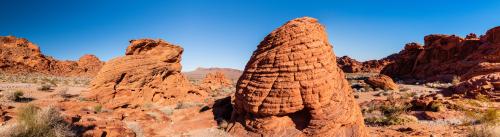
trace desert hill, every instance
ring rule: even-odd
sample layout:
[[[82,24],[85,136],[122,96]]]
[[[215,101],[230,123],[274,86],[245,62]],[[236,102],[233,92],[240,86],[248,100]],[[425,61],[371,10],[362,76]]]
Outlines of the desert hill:
[[[91,77],[95,76],[105,62],[100,61],[96,56],[88,54],[83,56],[77,61],[64,61],[58,60],[46,55],[42,54],[39,47],[33,43],[23,38],[19,38],[12,36],[0,36],[0,72],[11,74],[22,74],[35,73],[51,75],[62,76],[76,76]]]

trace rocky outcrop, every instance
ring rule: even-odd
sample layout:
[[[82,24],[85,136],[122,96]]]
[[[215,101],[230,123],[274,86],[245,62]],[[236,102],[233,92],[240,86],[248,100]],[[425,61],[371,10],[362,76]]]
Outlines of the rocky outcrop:
[[[231,87],[233,82],[225,77],[224,73],[220,72],[215,72],[213,73],[208,73],[204,79],[202,81],[200,85],[200,88],[205,90],[206,91],[211,91],[225,87]]]
[[[304,17],[292,20],[272,32],[258,45],[237,84],[237,89],[235,96],[233,113],[228,131],[236,136],[368,136],[359,107],[354,100],[352,91],[342,71],[336,64],[336,59],[324,28],[315,18]]]
[[[185,99],[191,99],[194,101],[199,99],[199,94],[193,90],[189,82],[184,75],[180,73],[181,69],[181,64],[180,64],[183,48],[166,42],[162,40],[142,39],[137,40],[131,40],[125,56],[113,59],[106,63],[91,83],[91,91],[89,96],[104,104],[107,108],[129,107],[133,107],[147,103],[166,104],[171,104],[176,103]]]
[[[337,65],[346,73],[380,73],[380,72],[386,65],[390,63],[390,59],[372,60],[367,61],[363,62],[360,62],[347,56],[342,56],[344,57],[337,57]]]
[[[496,72],[498,73],[493,73],[474,77],[466,81],[462,82],[450,88],[453,90],[455,94],[465,95],[467,97],[475,98],[476,96],[480,94],[485,95],[491,99],[493,101],[495,101],[500,102],[500,72]]]
[[[483,75],[500,71],[500,45],[499,41],[500,37],[500,27],[496,27],[489,30],[485,35],[478,39],[475,34],[469,34],[465,39],[454,35],[429,35],[424,38],[425,44],[422,46],[416,43],[410,43],[405,46],[404,50],[392,56],[394,63],[390,64],[382,70],[382,73],[398,79],[414,79],[426,81],[435,81],[450,82],[453,78],[457,76],[461,77],[461,80],[466,80],[475,76]]]
[[[375,88],[380,88],[386,90],[399,90],[399,86],[389,77],[381,74],[381,75],[372,76],[365,80],[366,82],[367,83],[371,85]]]
[[[98,58],[93,55],[85,55],[81,57],[79,61],[63,61],[57,60],[49,56],[46,56],[41,53],[40,48],[26,39],[22,38],[18,38],[11,36],[6,36],[4,37],[0,36],[0,72],[11,74],[20,74],[35,73],[51,75],[62,76],[77,76],[92,77],[96,75],[99,69],[103,66],[104,62],[100,61]]]

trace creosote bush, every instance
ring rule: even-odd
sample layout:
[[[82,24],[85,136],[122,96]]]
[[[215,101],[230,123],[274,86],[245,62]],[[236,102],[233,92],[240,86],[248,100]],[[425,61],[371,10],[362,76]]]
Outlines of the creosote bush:
[[[2,133],[0,135],[4,136],[13,137],[60,137],[75,136],[74,132],[70,130],[70,125],[65,121],[56,108],[50,106],[46,108],[41,109],[31,104],[25,106],[19,107],[17,111],[17,123],[10,127]]]

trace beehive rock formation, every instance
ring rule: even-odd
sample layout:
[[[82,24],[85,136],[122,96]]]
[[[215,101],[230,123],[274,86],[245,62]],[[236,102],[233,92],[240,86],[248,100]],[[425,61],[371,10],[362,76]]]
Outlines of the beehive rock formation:
[[[46,56],[42,54],[39,47],[26,39],[22,38],[17,38],[13,36],[0,36],[0,72],[10,74],[23,74],[34,73],[51,75],[62,76],[78,76],[91,77],[95,76],[104,63],[97,58],[93,55],[85,55],[81,57],[79,61],[63,61],[57,60],[49,56]]]
[[[233,115],[231,119],[232,123],[227,130],[233,134],[239,136],[367,136],[360,110],[352,95],[352,91],[341,69],[337,67],[336,59],[324,28],[315,18],[304,17],[292,20],[272,32],[260,43],[247,64],[243,74],[238,81],[235,95]]]
[[[466,96],[467,97],[475,98],[476,96],[480,94],[485,95],[491,99],[489,100],[500,102],[500,72],[496,72],[498,73],[493,73],[474,77],[466,81],[462,82],[455,86],[451,87],[455,94],[461,94]]]
[[[389,77],[385,75],[379,74],[381,75],[372,76],[367,79],[366,78],[366,83],[370,84],[371,85],[375,88],[380,88],[386,90],[399,90],[399,86]]]
[[[439,34],[429,35],[424,38],[424,46],[414,43],[407,44],[403,50],[397,54],[392,56],[394,59],[394,63],[390,64],[383,69],[381,73],[388,75],[394,78],[403,79],[416,79],[426,81],[438,81],[447,82],[451,81],[454,76],[460,76],[462,81],[464,81],[476,76],[483,75],[495,72],[500,72],[500,27],[496,27],[487,31],[486,35],[477,38],[475,34],[470,34],[463,38],[453,35],[445,35]]]
[[[217,71],[218,72],[208,73],[202,81],[200,85],[200,88],[206,90],[206,91],[210,91],[218,89],[225,87],[229,87],[231,86],[233,82],[225,77],[224,73]]]
[[[180,73],[181,69],[181,55],[184,49],[179,46],[173,45],[162,40],[142,39],[130,41],[130,45],[126,51],[126,56],[116,58],[108,61],[91,83],[91,91],[88,96],[94,98],[109,108],[128,107],[133,107],[147,103],[168,104],[172,104],[185,99],[197,99],[197,93],[191,90],[192,88],[185,76]]]

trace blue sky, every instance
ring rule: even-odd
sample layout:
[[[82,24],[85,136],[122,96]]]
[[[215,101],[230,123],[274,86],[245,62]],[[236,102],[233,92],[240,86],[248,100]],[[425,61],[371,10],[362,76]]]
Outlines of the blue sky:
[[[437,33],[444,34],[453,34],[464,36],[470,32],[482,34],[489,29],[500,25],[500,1],[496,0],[486,1],[451,1],[423,0],[407,2],[378,0],[374,1],[333,1],[257,0],[180,0],[176,1],[162,0],[47,0],[43,1],[39,0],[2,0],[0,7],[0,35],[12,35],[26,38],[40,46],[44,54],[65,60],[75,60],[84,54],[89,53],[96,55],[103,60],[108,60],[115,57],[124,55],[129,40],[141,38],[160,38],[185,48],[182,63],[184,72],[200,67],[225,67],[243,69],[246,63],[258,44],[267,34],[287,21],[297,17],[308,16],[316,18],[325,25],[337,56],[348,55],[359,60],[379,59],[401,50],[405,43],[412,42],[422,42],[425,35]]]

